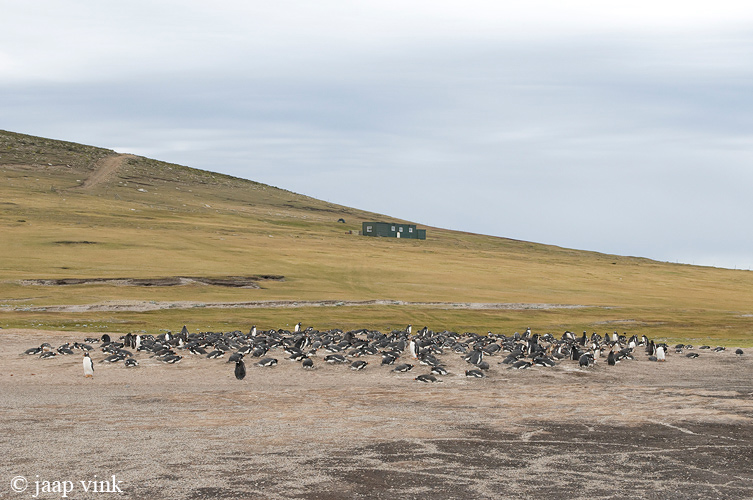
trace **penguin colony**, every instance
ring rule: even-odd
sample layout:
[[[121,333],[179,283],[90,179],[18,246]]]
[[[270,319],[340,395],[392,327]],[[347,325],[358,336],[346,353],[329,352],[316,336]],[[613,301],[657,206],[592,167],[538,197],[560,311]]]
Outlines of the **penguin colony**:
[[[392,373],[408,373],[418,366],[426,371],[413,379],[425,383],[442,382],[440,377],[449,375],[440,358],[449,354],[460,356],[469,364],[464,376],[471,378],[484,378],[491,367],[490,358],[499,359],[496,364],[509,369],[521,370],[534,367],[551,368],[562,362],[577,362],[578,367],[587,369],[606,358],[606,365],[612,366],[622,361],[632,360],[642,348],[649,361],[665,362],[670,351],[669,345],[635,335],[597,334],[577,336],[568,330],[559,339],[550,334],[532,334],[530,327],[522,334],[506,335],[489,333],[485,335],[467,332],[463,334],[448,331],[434,332],[425,327],[413,335],[411,326],[387,334],[373,330],[362,329],[345,332],[339,329],[321,331],[310,328],[302,329],[299,322],[293,332],[284,329],[263,331],[253,327],[246,335],[242,331],[190,333],[185,325],[179,334],[140,335],[128,334],[114,341],[106,334],[99,338],[88,338],[83,342],[67,343],[55,349],[48,343],[26,350],[24,354],[45,359],[57,356],[74,354],[74,350],[84,351],[83,366],[85,377],[93,377],[94,365],[90,353],[95,351],[94,343],[104,356],[98,363],[122,363],[125,368],[136,368],[139,364],[134,353],[141,353],[165,364],[179,363],[185,356],[199,356],[211,359],[227,358],[225,362],[234,364],[234,375],[240,381],[246,377],[246,362],[265,368],[277,366],[279,356],[300,364],[303,369],[315,369],[317,364],[348,365],[352,371],[364,370],[370,365],[387,366]],[[673,352],[694,358],[699,356],[692,345],[677,344]],[[697,350],[724,351],[724,347],[701,346]],[[742,357],[743,349],[737,349],[734,354]]]

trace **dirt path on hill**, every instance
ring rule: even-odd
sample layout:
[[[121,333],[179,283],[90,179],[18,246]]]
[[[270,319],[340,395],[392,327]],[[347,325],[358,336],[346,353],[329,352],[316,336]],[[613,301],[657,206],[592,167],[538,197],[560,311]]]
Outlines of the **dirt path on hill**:
[[[343,301],[334,300],[312,301],[293,301],[289,300],[267,301],[221,302],[175,301],[133,301],[120,300],[90,304],[68,305],[30,306],[0,306],[0,311],[13,312],[23,311],[29,312],[142,312],[171,309],[190,309],[195,308],[228,309],[287,308],[318,307],[337,307],[390,306],[407,306],[417,308],[450,309],[465,310],[537,310],[576,309],[596,306],[537,303],[463,303],[441,302],[411,302],[391,300]]]
[[[135,158],[135,155],[125,154],[117,154],[115,155],[108,156],[98,161],[96,165],[95,164],[96,169],[83,183],[80,187],[82,189],[91,189],[107,182],[119,169],[125,160],[131,158]]]
[[[753,354],[703,352],[697,360],[669,352],[666,363],[650,362],[641,350],[635,360],[608,367],[604,359],[591,369],[579,369],[576,361],[561,360],[556,367],[507,370],[499,355],[486,357],[491,366],[485,379],[466,379],[467,362],[452,352],[439,355],[450,373],[437,384],[423,384],[413,379],[428,368],[418,365],[409,373],[395,373],[376,356],[364,356],[370,363],[362,372],[322,362],[323,353],[314,357],[315,370],[305,371],[278,347],[268,353],[281,361],[275,368],[259,368],[249,358],[245,380],[233,378],[234,364],[181,351],[185,358],[177,365],[165,365],[142,351],[134,353],[140,364],[136,369],[100,362],[106,355],[94,345],[95,378],[84,379],[81,353],[46,360],[20,354],[32,346],[84,340],[90,333],[0,329],[0,385],[3,431],[0,435],[0,499],[61,498],[60,493],[49,493],[53,481],[70,481],[75,488],[68,498],[108,498],[113,495],[84,493],[80,481],[116,479],[120,499],[198,500],[202,499],[329,500],[372,499],[563,499],[753,499]],[[48,492],[36,495],[36,482],[47,481]]]

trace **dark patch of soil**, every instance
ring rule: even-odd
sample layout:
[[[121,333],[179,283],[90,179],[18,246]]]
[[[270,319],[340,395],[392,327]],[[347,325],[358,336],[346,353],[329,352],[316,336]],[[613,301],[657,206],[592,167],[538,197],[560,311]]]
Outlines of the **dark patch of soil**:
[[[226,287],[259,288],[258,281],[283,281],[285,276],[273,275],[255,275],[253,276],[200,277],[179,276],[154,278],[71,278],[49,279],[38,279],[22,280],[21,283],[25,285],[52,286],[59,286],[82,285],[101,284],[123,286],[156,287],[178,286],[192,284],[199,284]],[[96,242],[57,242],[69,244],[93,244]]]
[[[316,470],[326,473],[331,481],[294,497],[307,499],[324,498],[333,491],[348,492],[349,498],[421,498],[429,494],[437,498],[543,498],[558,499],[615,498],[749,498],[753,490],[753,438],[750,425],[691,425],[693,433],[658,424],[627,426],[593,426],[584,435],[582,426],[553,424],[548,422],[530,422],[542,430],[537,439],[525,440],[519,434],[501,433],[489,428],[474,429],[474,438],[412,440],[383,442],[348,450],[347,457],[332,456],[303,462],[302,470]],[[736,436],[725,440],[724,435]]]

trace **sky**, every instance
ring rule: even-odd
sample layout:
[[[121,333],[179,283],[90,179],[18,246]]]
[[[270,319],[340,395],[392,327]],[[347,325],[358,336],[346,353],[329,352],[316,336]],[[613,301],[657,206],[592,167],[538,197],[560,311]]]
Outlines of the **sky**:
[[[739,1],[445,0],[279,0],[272,2],[253,0],[131,0],[124,2],[93,0],[2,0],[3,28],[0,32],[0,129],[93,145],[246,178],[324,200],[433,226],[607,253],[706,266],[753,270],[753,232],[749,228],[753,203],[753,4]]]

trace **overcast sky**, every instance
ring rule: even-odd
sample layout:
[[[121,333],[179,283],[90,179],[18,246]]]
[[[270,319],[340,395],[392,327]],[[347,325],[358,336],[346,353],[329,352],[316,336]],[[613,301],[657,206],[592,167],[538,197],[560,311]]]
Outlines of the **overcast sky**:
[[[718,267],[753,269],[753,4],[739,1],[469,0],[460,1],[252,0],[130,0],[125,3],[97,0],[3,0],[0,36],[0,129],[94,145],[242,177],[334,202],[428,225],[596,251]]]

